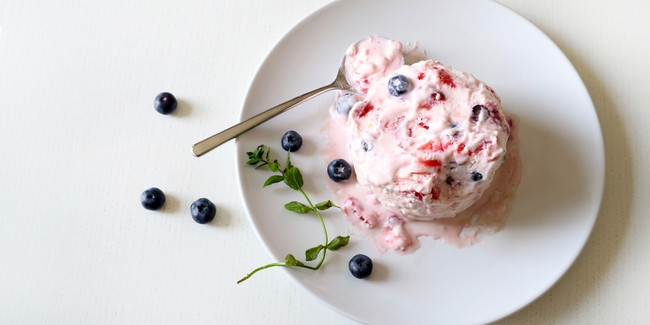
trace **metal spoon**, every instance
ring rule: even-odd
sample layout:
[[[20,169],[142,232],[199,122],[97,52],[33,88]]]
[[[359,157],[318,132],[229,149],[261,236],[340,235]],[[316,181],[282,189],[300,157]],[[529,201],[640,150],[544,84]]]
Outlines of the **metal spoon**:
[[[305,101],[328,91],[338,89],[357,92],[348,82],[345,75],[345,57],[339,68],[335,80],[330,84],[311,91],[271,108],[227,129],[209,137],[193,145],[192,150],[194,155],[199,157],[226,142],[244,133],[266,121],[276,116]]]

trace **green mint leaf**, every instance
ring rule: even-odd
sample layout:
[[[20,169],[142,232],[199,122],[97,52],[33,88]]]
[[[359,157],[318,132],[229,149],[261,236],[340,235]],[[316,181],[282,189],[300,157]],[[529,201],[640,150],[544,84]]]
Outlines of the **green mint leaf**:
[[[343,236],[338,236],[328,243],[327,248],[329,250],[333,251],[337,250],[342,247],[346,246],[349,242],[349,236],[341,237]]]
[[[285,258],[285,265],[290,266],[304,266],[304,264],[295,258],[292,254],[288,254]]]
[[[296,201],[292,201],[284,205],[285,209],[289,210],[290,211],[303,214],[306,213],[313,211],[314,210],[310,207],[302,203]]]
[[[247,152],[247,155],[249,159],[246,163],[247,164],[252,165],[256,165],[264,160],[261,159],[260,149],[261,150],[263,150],[263,146],[258,146],[256,150],[252,152]]]
[[[247,152],[248,157],[252,160],[255,159],[258,161],[263,161],[263,155],[265,148],[265,146],[264,145],[260,145],[252,152]]]
[[[315,207],[319,210],[325,210],[333,207],[337,207],[331,200],[327,200],[316,204]]]
[[[294,266],[298,265],[296,263],[298,262],[292,254],[288,254],[285,258],[285,264],[288,266]]]
[[[318,246],[307,249],[305,253],[306,259],[307,261],[311,261],[315,260],[318,256],[320,252],[324,247],[323,245],[318,245]]]
[[[304,184],[304,182],[301,174],[298,168],[292,167],[288,168],[287,168],[284,174],[285,178],[284,181],[286,185],[295,190],[297,190],[301,189]]]
[[[272,171],[275,172],[279,172],[279,163],[275,159],[274,162],[268,164],[268,168]]]
[[[263,186],[264,187],[280,182],[282,182],[284,179],[285,178],[281,175],[272,175],[266,180]]]

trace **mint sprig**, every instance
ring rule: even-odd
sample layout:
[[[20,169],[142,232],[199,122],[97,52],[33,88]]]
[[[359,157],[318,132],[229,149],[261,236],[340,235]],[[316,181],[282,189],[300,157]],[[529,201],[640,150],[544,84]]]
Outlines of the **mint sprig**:
[[[257,169],[264,167],[275,173],[266,180],[263,185],[265,187],[274,184],[282,182],[290,188],[301,193],[307,204],[296,201],[289,202],[284,205],[285,209],[296,213],[303,214],[314,213],[319,218],[324,236],[324,243],[305,250],[305,262],[298,260],[291,254],[286,255],[285,260],[281,262],[272,263],[256,268],[241,279],[237,283],[243,282],[259,271],[272,267],[280,266],[287,267],[300,267],[314,270],[318,270],[325,260],[327,251],[334,251],[347,245],[349,241],[349,236],[338,236],[330,241],[323,217],[320,211],[335,207],[338,208],[332,201],[328,200],[314,204],[303,189],[304,181],[300,170],[291,163],[290,152],[287,153],[283,168],[278,160],[270,160],[270,148],[264,145],[260,145],[253,151],[247,153],[249,159],[246,164],[253,166]],[[320,257],[315,266],[304,264],[307,262],[314,261]]]

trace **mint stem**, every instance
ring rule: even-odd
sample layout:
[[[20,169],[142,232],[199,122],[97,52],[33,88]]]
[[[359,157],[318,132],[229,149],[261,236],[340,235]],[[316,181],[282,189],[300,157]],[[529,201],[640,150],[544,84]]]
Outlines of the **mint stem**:
[[[312,270],[318,270],[322,265],[326,257],[327,247],[329,243],[329,238],[324,219],[318,208],[313,203],[307,194],[302,188],[303,184],[302,176],[296,167],[292,166],[290,159],[290,153],[287,153],[286,164],[285,169],[280,168],[277,160],[270,161],[269,156],[270,152],[270,148],[265,152],[267,146],[259,145],[254,152],[248,152],[249,161],[245,163],[259,168],[265,166],[272,171],[279,173],[289,187],[300,192],[307,202],[309,206],[319,218],[323,232],[325,241],[323,245],[322,254],[316,266],[309,266],[295,259],[292,255],[287,255],[286,261],[272,263],[259,267],[255,269],[237,282],[238,284],[248,279],[256,273],[267,268],[279,266],[288,267],[300,267]],[[281,181],[280,178],[276,179],[270,178],[264,186]],[[331,204],[331,207],[339,207]],[[345,246],[347,242],[340,246]]]
[[[318,209],[317,209],[309,198],[307,194],[301,189],[299,189],[299,190],[305,198],[310,206],[319,218],[323,230],[325,241],[324,240],[324,245],[325,247],[329,243],[328,234],[324,220]],[[324,261],[326,256],[326,249],[323,249],[321,258],[318,263],[315,267],[314,269],[316,270],[320,268]]]
[[[259,271],[263,270],[264,269],[276,266],[287,266],[285,262],[280,262],[282,263],[273,263],[262,266],[255,269],[251,272],[241,279],[237,281],[237,285],[238,284],[246,280]]]

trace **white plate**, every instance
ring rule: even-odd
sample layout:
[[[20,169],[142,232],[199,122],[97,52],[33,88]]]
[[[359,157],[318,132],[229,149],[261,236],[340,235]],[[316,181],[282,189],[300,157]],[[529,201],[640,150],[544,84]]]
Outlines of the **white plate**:
[[[504,107],[519,116],[523,176],[511,215],[504,230],[469,248],[459,249],[427,239],[417,252],[406,256],[393,253],[380,253],[373,244],[353,235],[349,246],[329,255],[324,267],[317,272],[291,269],[286,272],[300,285],[337,311],[363,323],[482,323],[494,321],[515,312],[543,294],[566,272],[587,241],[598,213],[604,184],[604,154],[601,131],[592,102],[580,78],[566,57],[545,35],[524,19],[495,2],[479,0],[405,0],[401,1],[347,0],[330,3],[309,16],[292,29],[273,49],[260,67],[249,89],[242,111],[242,118],[247,118],[273,105],[330,82],[348,45],[369,35],[381,35],[404,42],[417,40],[427,51],[428,57],[469,72],[490,85],[501,95]],[[282,260],[288,252],[302,258],[305,249],[321,243],[322,234],[316,218],[293,214],[282,209],[285,202],[301,199],[297,193],[280,184],[262,189],[262,184],[271,172],[245,167],[246,153],[262,143],[273,146],[277,158],[284,158],[279,142],[284,131],[294,129],[303,135],[305,143],[292,161],[303,170],[309,194],[317,201],[334,198],[326,189],[325,166],[319,153],[323,145],[320,128],[333,96],[331,92],[302,105],[239,138],[237,142],[237,162],[241,191],[252,225],[274,260]],[[376,266],[371,279],[357,280],[347,270],[347,261],[356,253],[364,253],[373,258]],[[352,229],[335,210],[326,214],[331,236],[348,234]],[[260,272],[254,277],[265,277],[264,272],[280,272],[276,269]]]

